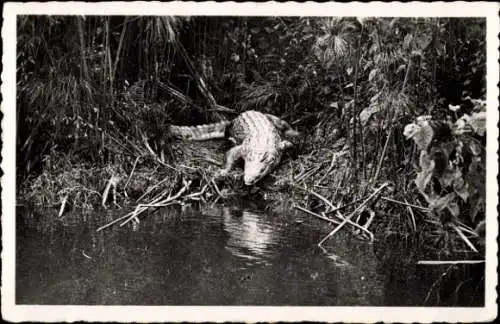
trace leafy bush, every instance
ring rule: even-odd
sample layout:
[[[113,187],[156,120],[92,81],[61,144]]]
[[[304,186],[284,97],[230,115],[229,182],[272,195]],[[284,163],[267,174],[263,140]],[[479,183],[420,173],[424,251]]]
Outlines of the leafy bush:
[[[404,135],[409,139],[413,139],[420,153],[418,165],[419,169],[415,181],[416,186],[422,195],[427,201],[433,215],[438,216],[443,224],[450,223],[456,226],[460,225],[460,222],[475,226],[484,221],[485,192],[485,164],[486,154],[485,147],[486,125],[486,108],[484,102],[480,100],[471,100],[474,104],[471,115],[464,113],[455,123],[432,120],[430,116],[421,116],[417,118],[415,123],[411,123],[405,127]],[[449,106],[454,113],[459,110],[461,106]]]

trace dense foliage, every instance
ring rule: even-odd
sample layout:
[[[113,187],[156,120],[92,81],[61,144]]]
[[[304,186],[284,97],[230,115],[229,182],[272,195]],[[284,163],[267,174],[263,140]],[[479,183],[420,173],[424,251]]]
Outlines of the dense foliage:
[[[99,168],[99,175],[116,172],[128,175],[139,157],[152,156],[143,166],[152,169],[175,158],[175,145],[169,147],[164,128],[167,123],[192,124],[230,118],[237,112],[254,109],[282,116],[302,132],[305,139],[297,147],[294,157],[278,175],[290,174],[310,187],[315,183],[325,198],[347,202],[359,199],[383,182],[390,181],[394,199],[422,204],[437,212],[444,223],[460,218],[463,226],[475,226],[484,216],[478,217],[484,204],[485,133],[484,108],[478,108],[477,100],[486,98],[485,20],[474,18],[407,18],[223,17],[85,17],[23,16],[18,19],[17,77],[18,151],[18,176],[38,197],[47,186],[47,171],[64,170],[57,181],[56,196],[65,197],[76,180],[68,175],[68,167],[89,170],[89,163]],[[336,161],[336,171],[317,172],[330,164],[330,152],[345,150],[342,162]],[[407,213],[406,207],[389,207],[380,202],[386,213]],[[414,229],[414,220],[398,223],[400,230]],[[73,179],[64,185],[59,180],[69,177]],[[444,129],[451,130],[445,136],[438,132]],[[102,180],[93,189],[102,190]],[[298,198],[298,194],[290,191],[290,197]],[[340,192],[332,189],[342,185]],[[281,183],[280,188],[292,189]]]

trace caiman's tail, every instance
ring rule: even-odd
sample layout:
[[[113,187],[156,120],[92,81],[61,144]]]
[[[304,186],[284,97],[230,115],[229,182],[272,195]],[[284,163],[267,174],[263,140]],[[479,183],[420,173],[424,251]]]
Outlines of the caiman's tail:
[[[225,121],[217,123],[194,126],[182,126],[170,125],[169,129],[171,134],[173,137],[185,140],[201,141],[205,140],[223,138],[225,137],[225,133],[227,126],[231,123],[228,121]]]

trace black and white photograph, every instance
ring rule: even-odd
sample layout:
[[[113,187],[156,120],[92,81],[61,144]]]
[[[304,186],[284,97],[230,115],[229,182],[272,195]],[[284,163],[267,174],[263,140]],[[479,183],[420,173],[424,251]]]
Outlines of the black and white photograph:
[[[2,318],[11,321],[198,321],[451,322],[492,321],[497,315],[498,141],[499,5],[495,3],[240,3],[92,3],[5,3],[4,7],[2,73]]]

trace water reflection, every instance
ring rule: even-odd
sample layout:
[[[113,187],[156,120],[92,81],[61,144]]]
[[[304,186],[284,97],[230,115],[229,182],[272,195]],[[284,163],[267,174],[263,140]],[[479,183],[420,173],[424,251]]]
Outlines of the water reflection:
[[[357,305],[369,306],[388,305],[422,305],[434,281],[439,278],[442,270],[417,267],[405,263],[405,257],[394,252],[396,248],[381,249],[339,231],[325,246],[325,252],[317,248],[317,242],[332,229],[328,226],[302,215],[270,215],[262,212],[254,205],[216,206],[200,210],[196,208],[171,208],[159,209],[143,217],[139,223],[97,232],[96,228],[122,215],[127,211],[95,213],[69,213],[60,219],[54,213],[37,217],[25,210],[18,210],[17,225],[16,301],[22,304],[91,304],[114,305]],[[468,305],[480,302],[476,299],[464,301],[455,295],[448,303]],[[443,304],[443,297],[438,302],[432,294],[427,304]],[[383,257],[375,254],[374,247],[383,252]],[[453,282],[458,283],[464,278],[457,275]],[[466,289],[465,284],[459,289]]]
[[[228,233],[229,238],[226,244],[226,249],[230,251],[234,256],[250,260],[250,262],[269,264],[265,259],[272,256],[273,247],[276,243],[278,232],[274,230],[270,223],[265,222],[265,218],[258,214],[249,210],[244,210],[232,209],[228,207],[223,207],[222,210],[224,226],[224,231]]]

